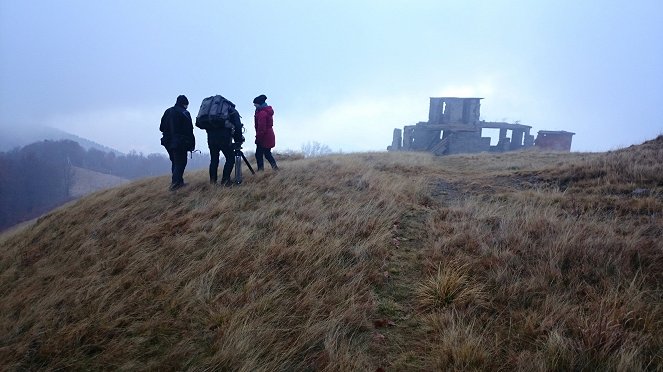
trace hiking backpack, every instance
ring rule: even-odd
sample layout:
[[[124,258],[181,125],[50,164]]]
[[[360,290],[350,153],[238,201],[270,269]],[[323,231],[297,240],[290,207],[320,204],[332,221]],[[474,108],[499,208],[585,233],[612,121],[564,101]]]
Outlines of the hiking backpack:
[[[235,105],[230,101],[219,95],[209,97],[205,98],[202,102],[197,116],[195,125],[202,129],[232,128],[232,123],[229,122],[230,117],[235,111]]]

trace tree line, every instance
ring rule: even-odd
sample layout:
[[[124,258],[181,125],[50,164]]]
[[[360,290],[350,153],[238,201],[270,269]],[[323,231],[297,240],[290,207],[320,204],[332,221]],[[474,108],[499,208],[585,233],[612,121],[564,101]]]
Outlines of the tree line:
[[[70,140],[45,140],[6,152],[0,152],[0,231],[20,222],[34,218],[72,199],[70,195],[73,179],[73,166],[132,180],[145,177],[159,176],[170,173],[171,164],[167,156],[162,154],[153,154],[145,155],[133,151],[127,154],[118,154],[112,151],[104,151],[94,148],[85,149],[77,142]],[[308,142],[302,146],[301,153],[287,152],[276,155],[287,158],[312,157],[332,154],[331,149],[326,145],[316,142]],[[188,160],[187,171],[209,167],[209,154],[197,152]],[[253,153],[249,151],[245,153],[249,159],[253,159]]]
[[[69,191],[72,185],[72,167],[78,167],[133,180],[138,178],[162,175],[170,172],[170,161],[166,156],[159,154],[150,154],[146,156],[141,153],[117,154],[113,152],[106,152],[92,148],[86,150],[76,142],[70,140],[46,141],[38,142],[6,152],[0,152],[0,230],[37,216],[70,200]],[[210,157],[206,154],[196,154],[189,162],[187,169],[203,168],[208,166]]]

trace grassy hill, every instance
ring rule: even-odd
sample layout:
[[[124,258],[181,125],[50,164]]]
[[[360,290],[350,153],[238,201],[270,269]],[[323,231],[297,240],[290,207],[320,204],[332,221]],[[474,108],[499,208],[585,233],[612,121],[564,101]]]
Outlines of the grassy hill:
[[[168,177],[139,181],[85,197],[38,220],[34,225],[0,239],[0,369],[236,370],[241,371],[304,370],[659,370],[663,368],[663,136],[639,146],[601,154],[527,152],[440,157],[411,153],[358,154],[281,162],[282,172],[247,176],[244,185],[228,189],[209,186],[205,172],[184,175],[190,186],[175,192],[167,192]]]

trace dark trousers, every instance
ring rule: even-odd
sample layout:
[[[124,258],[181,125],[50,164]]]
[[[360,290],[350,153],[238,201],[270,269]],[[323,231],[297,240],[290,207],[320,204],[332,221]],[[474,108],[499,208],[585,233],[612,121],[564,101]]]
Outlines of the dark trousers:
[[[263,155],[267,160],[273,169],[278,169],[276,162],[274,158],[271,153],[271,149],[262,147],[257,145],[256,149],[255,154],[257,165],[258,170],[264,170],[264,164]]]
[[[171,168],[172,176],[171,184],[184,184],[183,176],[185,168],[187,164],[187,150],[171,149],[167,151],[172,164]]]
[[[217,182],[217,174],[220,156],[220,152],[222,152],[225,158],[225,162],[222,174],[222,181],[230,180],[229,179],[235,163],[234,151],[231,146],[210,146],[210,162],[209,173],[211,182]]]

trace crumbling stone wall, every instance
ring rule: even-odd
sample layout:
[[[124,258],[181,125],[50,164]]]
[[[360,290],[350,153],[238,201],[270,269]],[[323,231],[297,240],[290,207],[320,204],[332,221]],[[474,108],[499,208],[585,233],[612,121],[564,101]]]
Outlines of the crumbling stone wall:
[[[572,141],[572,137],[575,133],[563,131],[539,131],[537,137],[535,141],[535,146],[540,149],[544,150],[555,151],[561,151],[570,152]]]
[[[479,121],[480,113],[480,98],[467,98],[441,97],[437,98],[430,98],[429,117],[428,124],[448,124],[455,123],[474,124]]]
[[[388,146],[388,151],[396,151],[401,150],[402,146],[402,140],[401,129],[397,128],[395,128],[393,134],[392,145]]]
[[[473,132],[457,132],[449,135],[449,140],[447,154],[475,153],[489,151],[490,147],[490,137],[482,137],[478,134]]]
[[[535,145],[534,136],[530,135],[531,126],[501,122],[490,122],[480,121],[480,98],[436,97],[430,97],[429,122],[420,122],[415,125],[405,126],[402,133],[399,129],[394,131],[392,143],[387,149],[391,151],[428,151],[438,155],[494,151],[499,152],[517,150],[531,147]],[[555,149],[559,151],[569,151],[572,133],[563,131],[559,132],[540,131],[536,143],[537,147],[546,147]],[[491,137],[481,137],[483,128],[499,129],[499,140],[497,146],[490,146]],[[510,130],[511,138],[507,137]]]

